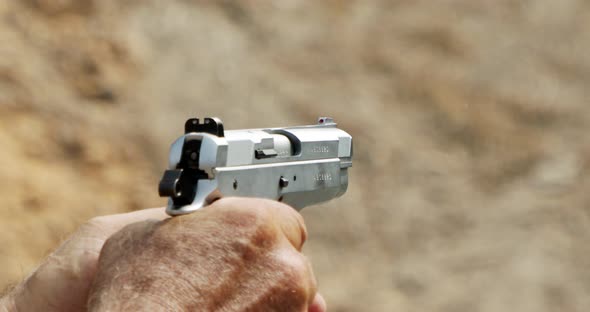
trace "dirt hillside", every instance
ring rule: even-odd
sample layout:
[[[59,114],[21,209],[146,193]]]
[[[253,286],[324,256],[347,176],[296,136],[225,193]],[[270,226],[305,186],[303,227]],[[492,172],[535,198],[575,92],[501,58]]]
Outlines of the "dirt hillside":
[[[0,0],[0,289],[23,278],[49,251],[80,224],[91,216],[165,205],[157,195],[157,184],[165,165],[169,144],[180,134],[187,117],[219,116],[228,129],[309,124],[321,115],[331,116],[355,138],[355,158],[348,193],[340,199],[302,211],[311,235],[306,248],[331,311],[524,311],[590,311],[590,91],[590,2],[582,0],[498,1],[449,0],[445,1],[280,1],[273,4],[249,1]]]

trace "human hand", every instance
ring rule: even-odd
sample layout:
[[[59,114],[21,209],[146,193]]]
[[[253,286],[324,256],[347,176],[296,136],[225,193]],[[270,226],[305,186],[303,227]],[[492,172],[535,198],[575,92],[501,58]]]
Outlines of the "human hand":
[[[320,295],[315,296],[315,281],[307,261],[299,251],[305,239],[305,230],[301,217],[293,209],[275,202],[251,199],[223,199],[197,213],[160,222],[167,218],[162,209],[152,209],[125,214],[95,218],[84,225],[46,260],[44,264],[4,300],[4,308],[11,311],[17,307],[20,311],[37,310],[41,307],[46,311],[80,311],[86,308],[90,285],[94,281],[88,308],[93,311],[134,309],[263,311],[268,310],[293,311],[325,311],[325,303]],[[110,238],[103,251],[98,265],[98,254],[107,238],[130,223],[132,224]]]
[[[320,295],[316,296],[316,283],[309,263],[300,250],[307,236],[302,217],[293,209],[276,201],[241,198],[224,198],[194,213],[159,222],[154,220],[133,224],[124,228],[109,239],[102,250],[97,274],[90,293],[89,311],[155,310],[160,311],[325,311],[325,304]]]
[[[0,311],[65,311],[85,311],[89,290],[97,269],[99,255],[105,241],[114,233],[129,224],[145,220],[162,220],[168,218],[161,207],[128,213],[96,217],[86,222],[51,254],[44,261],[33,273],[4,297],[0,299]]]

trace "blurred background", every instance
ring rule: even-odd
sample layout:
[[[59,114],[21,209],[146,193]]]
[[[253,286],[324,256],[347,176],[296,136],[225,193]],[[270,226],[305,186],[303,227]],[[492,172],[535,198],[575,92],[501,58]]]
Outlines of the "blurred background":
[[[157,195],[157,184],[166,165],[169,144],[182,133],[187,117],[219,116],[228,129],[313,124],[320,115],[331,116],[355,138],[355,156],[348,193],[335,201],[303,210],[310,234],[305,252],[309,255],[331,311],[590,311],[590,89],[590,2],[582,0],[536,0],[295,1],[97,0],[0,0],[0,289],[20,280],[82,222],[94,216],[165,205]]]

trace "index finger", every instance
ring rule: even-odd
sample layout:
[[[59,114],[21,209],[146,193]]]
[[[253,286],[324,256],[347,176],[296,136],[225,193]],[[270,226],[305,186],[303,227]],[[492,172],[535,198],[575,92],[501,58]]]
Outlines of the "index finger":
[[[88,222],[93,226],[100,229],[100,231],[106,238],[117,232],[127,225],[141,221],[153,219],[154,220],[163,220],[170,217],[165,212],[165,208],[151,208],[125,213],[95,217]]]

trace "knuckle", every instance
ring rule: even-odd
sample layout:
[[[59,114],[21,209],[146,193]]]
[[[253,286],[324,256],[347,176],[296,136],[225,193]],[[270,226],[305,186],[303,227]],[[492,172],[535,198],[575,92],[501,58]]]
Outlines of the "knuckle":
[[[250,246],[254,248],[267,250],[272,248],[277,243],[279,239],[278,230],[272,224],[268,223],[258,223],[244,230],[243,237],[248,240]]]
[[[308,300],[311,295],[309,274],[305,260],[302,255],[298,253],[294,254],[292,253],[287,260],[278,261],[281,263],[279,272],[280,276],[279,281],[280,289],[277,293],[282,293],[285,306],[301,306],[306,304],[309,300]]]
[[[139,241],[140,237],[139,233],[135,232],[128,228],[124,228],[107,238],[100,252],[100,265],[107,268],[116,264],[126,263],[131,255],[137,256],[142,248],[144,252],[148,245]]]
[[[232,232],[246,239],[255,247],[260,247],[269,248],[276,245],[276,243],[284,237],[286,237],[296,249],[300,249],[307,237],[307,231],[302,216],[291,207],[281,203],[273,201],[260,199],[242,198],[222,198],[214,203],[209,209],[208,213],[214,215],[223,227],[232,229]]]
[[[103,250],[110,250],[108,251],[116,250],[127,251],[133,249],[134,246],[137,245],[137,241],[141,239],[146,234],[149,229],[148,226],[154,223],[147,221],[140,221],[142,222],[133,223],[126,226],[121,229],[109,237],[104,243]]]
[[[129,250],[121,247],[125,244],[121,237],[115,235],[107,239],[104,244],[101,250],[99,260],[101,263],[113,261],[115,259],[121,259],[125,251]]]
[[[248,222],[248,224],[253,225],[263,224],[271,221],[271,215],[269,211],[265,209],[263,209],[259,206],[254,206],[250,207],[246,206],[241,206],[243,207],[236,208],[233,212],[238,218]]]
[[[258,212],[255,208],[249,205],[245,204],[246,200],[242,200],[237,198],[222,198],[209,207],[205,208],[205,209],[209,208],[211,213],[214,213],[224,218],[228,218],[228,221],[237,220],[253,220],[258,218]]]
[[[238,201],[233,200],[230,205],[221,206],[215,210],[224,225],[229,226],[237,231],[252,237],[254,239],[269,239],[277,235],[277,232],[274,226],[275,222],[272,212],[260,206],[250,205],[243,205]],[[221,201],[228,202],[229,200],[222,199]]]
[[[278,256],[277,263],[279,267],[285,283],[290,286],[291,289],[298,289],[307,291],[308,288],[311,281],[310,277],[309,266],[304,255],[295,251],[284,251],[282,254]]]
[[[271,217],[273,222],[279,225],[291,243],[298,249],[304,244],[307,238],[307,231],[304,220],[302,215],[293,208],[283,203],[272,201],[268,201],[267,211]]]
[[[105,241],[102,248],[101,252],[104,253],[109,253],[116,249],[116,245],[119,245],[122,238],[121,235],[119,235],[115,234],[107,239]]]

